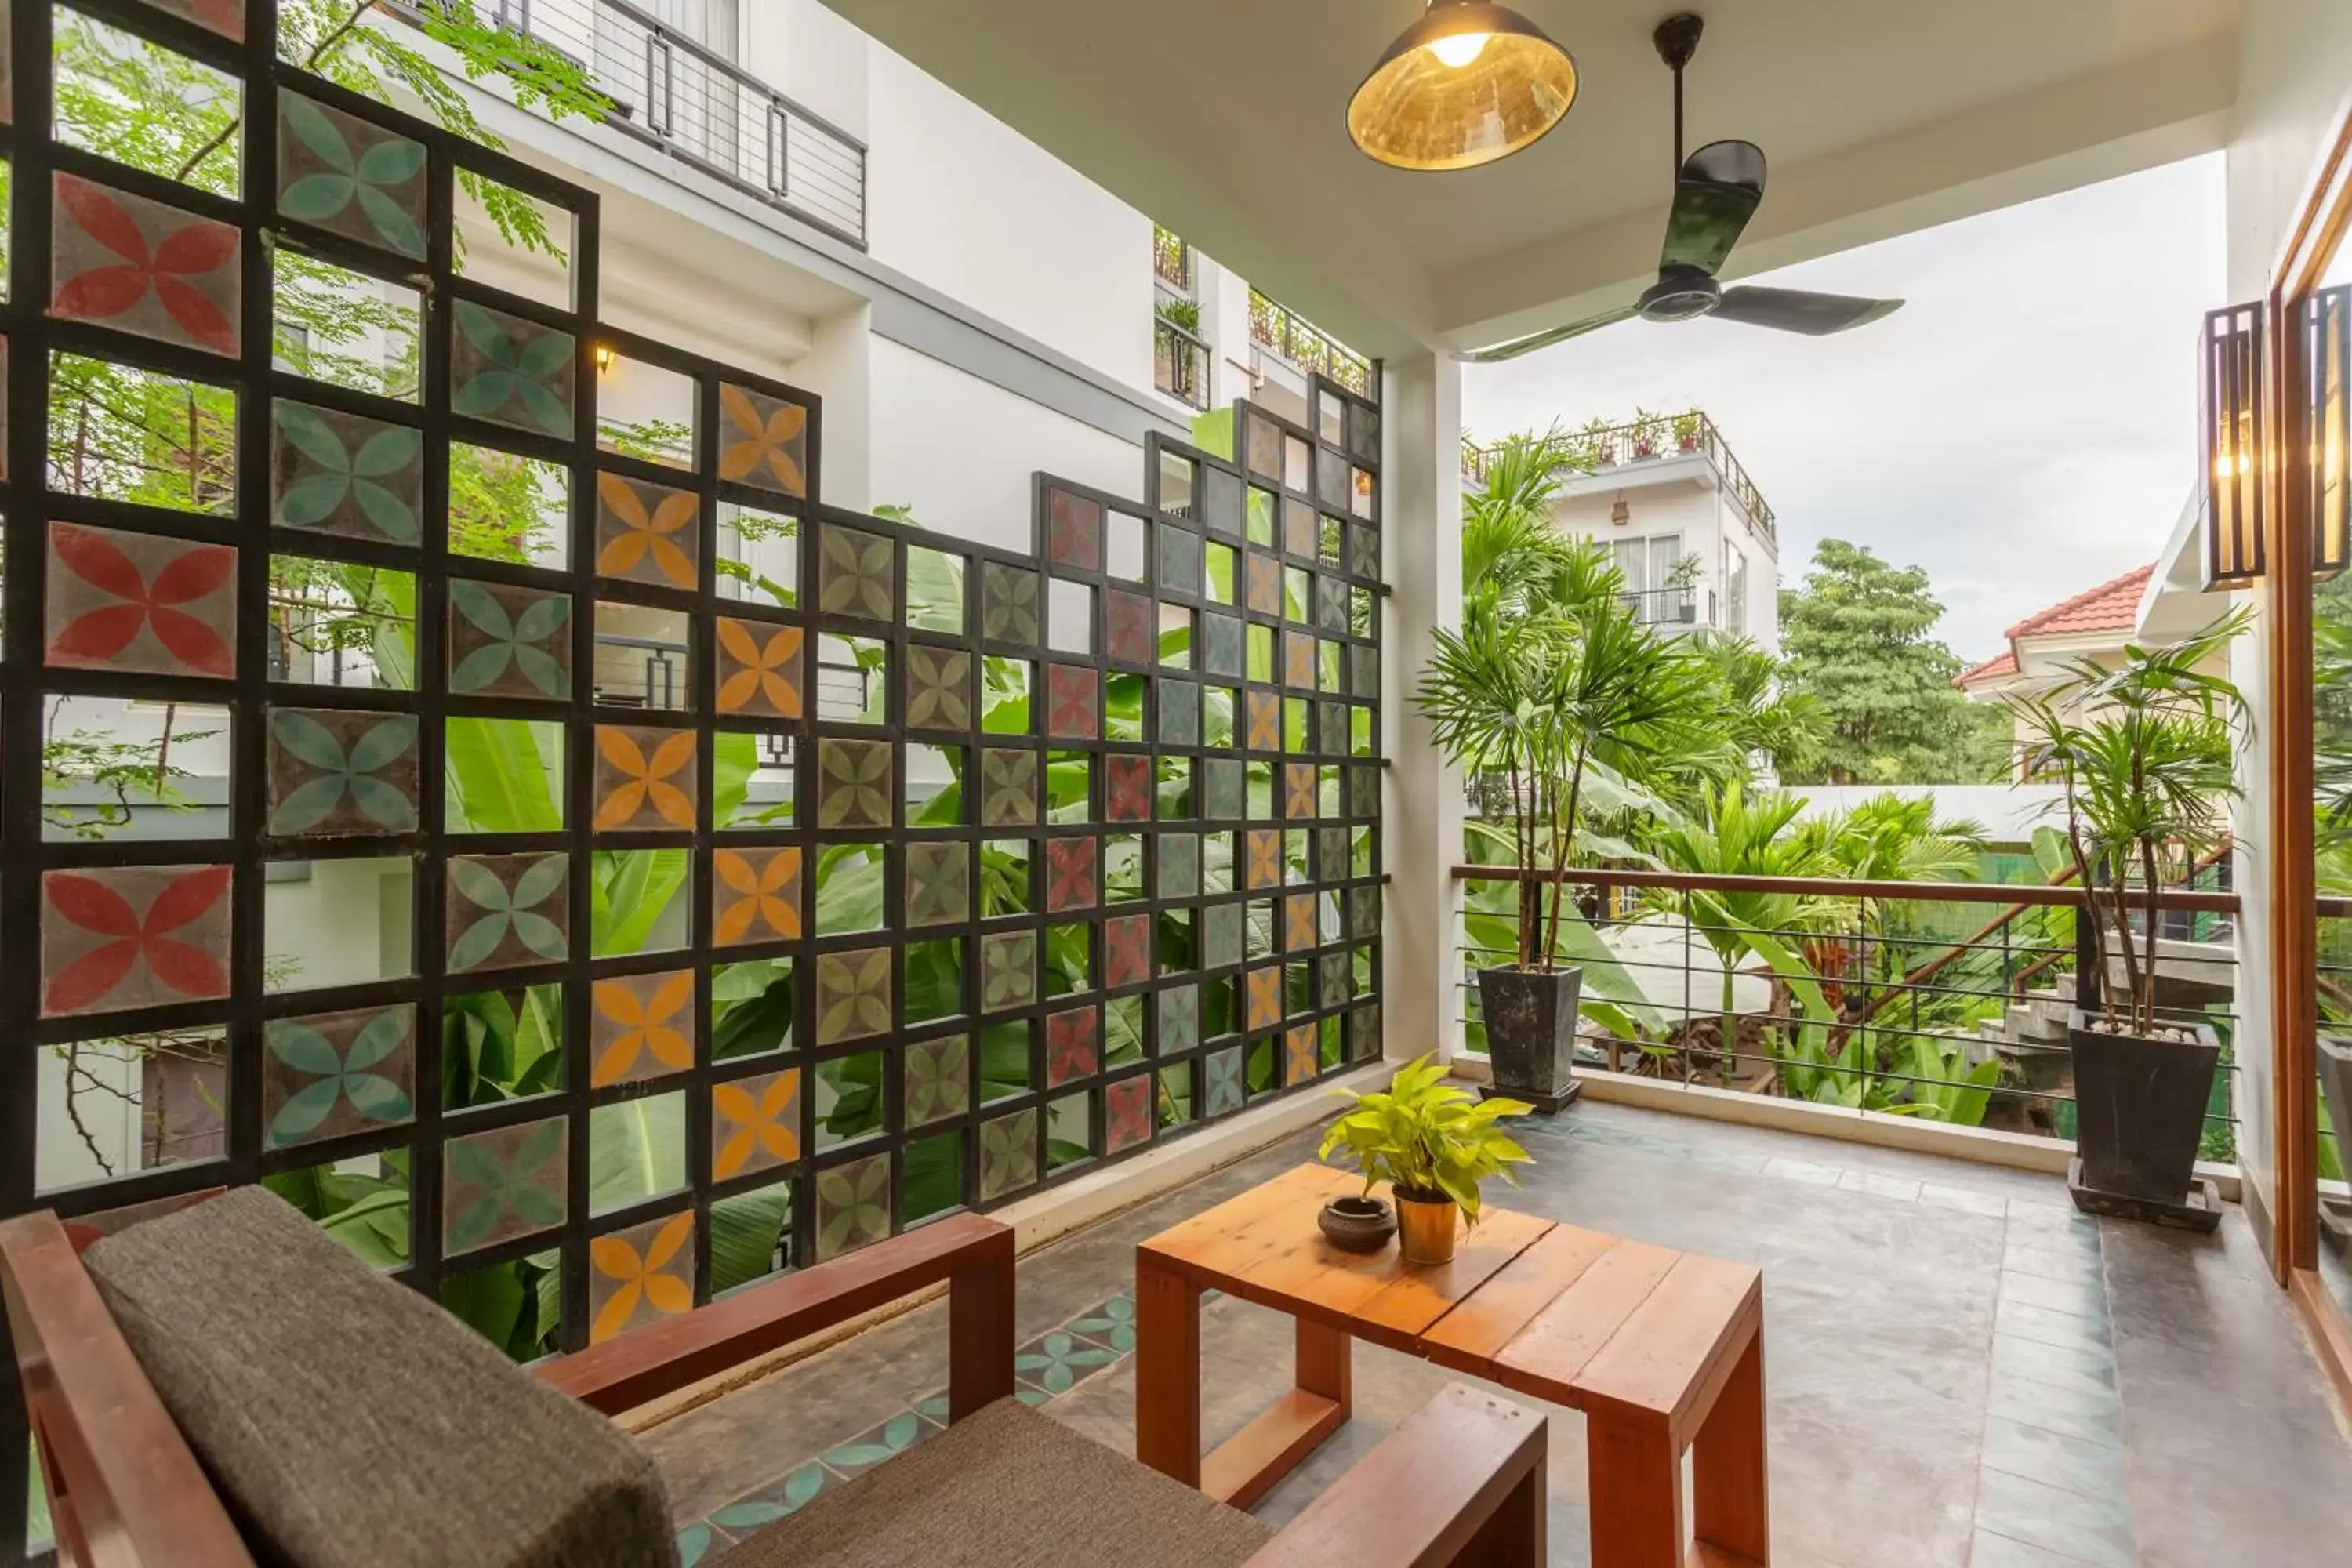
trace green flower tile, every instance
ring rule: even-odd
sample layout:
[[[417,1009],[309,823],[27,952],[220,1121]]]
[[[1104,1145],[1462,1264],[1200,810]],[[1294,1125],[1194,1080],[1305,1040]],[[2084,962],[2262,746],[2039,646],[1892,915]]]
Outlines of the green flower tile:
[[[822,612],[888,623],[898,619],[896,548],[889,539],[829,522],[820,531],[818,607]]]
[[[1034,1107],[981,1124],[980,1200],[989,1202],[1034,1184],[1038,1177],[1037,1156],[1037,1110]]]

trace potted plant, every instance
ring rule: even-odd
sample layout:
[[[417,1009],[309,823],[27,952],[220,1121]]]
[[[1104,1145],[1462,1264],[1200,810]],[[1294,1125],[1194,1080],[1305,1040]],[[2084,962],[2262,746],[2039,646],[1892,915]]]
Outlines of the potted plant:
[[[1683,556],[1666,574],[1664,585],[1670,591],[1678,591],[1681,596],[1675,606],[1675,619],[1682,624],[1695,624],[1696,614],[1695,589],[1704,571],[1702,558],[1694,552]]]
[[[1351,1096],[1357,1104],[1328,1127],[1318,1154],[1323,1160],[1344,1149],[1366,1178],[1360,1198],[1333,1200],[1332,1205],[1374,1204],[1373,1187],[1385,1181],[1395,1202],[1402,1257],[1412,1264],[1443,1264],[1454,1258],[1458,1235],[1456,1217],[1474,1227],[1480,1215],[1482,1181],[1498,1174],[1516,1184],[1512,1166],[1531,1161],[1528,1152],[1495,1124],[1502,1118],[1527,1114],[1531,1107],[1505,1098],[1478,1099],[1446,1081],[1447,1070],[1431,1053],[1400,1069],[1387,1090]]]
[[[1201,305],[1196,300],[1162,297],[1158,302],[1158,315],[1188,335],[1198,337],[1201,324]]]
[[[1518,874],[1519,898],[1512,962],[1480,969],[1476,980],[1496,1091],[1554,1114],[1580,1092],[1573,1072],[1582,973],[1560,962],[1567,868],[1574,858],[1588,783],[1601,773],[1636,778],[1720,748],[1710,728],[1714,677],[1685,639],[1662,637],[1640,623],[1603,545],[1569,546],[1543,595],[1507,607],[1482,591],[1465,602],[1462,628],[1435,632],[1436,651],[1413,696],[1441,751],[1468,775],[1501,775],[1507,809],[1501,820],[1481,819],[1473,826],[1482,842],[1505,850]]]
[[[2242,694],[2225,677],[2207,671],[2245,622],[2240,614],[2193,637],[2162,647],[2128,647],[2112,668],[2086,658],[2066,665],[2061,683],[2039,696],[2011,700],[2028,734],[2027,777],[2060,784],[2064,840],[2084,900],[2075,918],[2090,922],[2077,951],[2094,956],[2076,984],[2087,1005],[2073,1010],[2069,1030],[2076,1090],[2078,1151],[2069,1178],[2078,1208],[2210,1230],[2221,1213],[2210,1183],[2196,1184],[2194,1169],[2221,1049],[2211,1027],[2158,1017],[2159,936],[2163,892],[2223,840],[2228,802],[2235,796],[2231,726],[2246,710]]]
[[[1704,415],[1698,408],[1693,408],[1673,416],[1672,428],[1679,451],[1686,453],[1696,450],[1703,427]]]
[[[1594,466],[1600,468],[1612,466],[1616,456],[1613,427],[1605,420],[1596,416],[1586,423],[1581,431],[1587,448],[1592,455]]]
[[[1662,437],[1666,428],[1666,421],[1664,416],[1637,406],[1635,419],[1633,426],[1633,457],[1639,460],[1657,457]]]

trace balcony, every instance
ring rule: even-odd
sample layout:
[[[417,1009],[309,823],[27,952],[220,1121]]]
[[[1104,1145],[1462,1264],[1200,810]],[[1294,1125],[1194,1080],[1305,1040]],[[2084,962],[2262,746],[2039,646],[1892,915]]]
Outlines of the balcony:
[[[1160,392],[1177,398],[1194,408],[1205,410],[1211,405],[1212,348],[1206,342],[1163,315],[1154,321],[1154,385]]]
[[[1701,412],[1677,416],[1660,416],[1612,426],[1598,425],[1555,437],[1555,443],[1577,470],[1593,476],[1703,458],[1767,541],[1778,542],[1776,516],[1711,419]],[[1496,448],[1464,440],[1461,452],[1462,474],[1466,484],[1482,484],[1493,464]]]
[[[606,125],[656,148],[743,193],[861,249],[866,244],[866,147],[862,142],[740,68],[722,52],[733,40],[704,42],[691,31],[625,0],[478,0],[476,14],[503,28],[528,35],[568,55],[614,102]],[[392,9],[415,15],[416,0],[397,0]],[[698,18],[705,15],[702,0],[687,8]],[[731,29],[735,12],[729,6],[723,19]]]
[[[1253,287],[1249,301],[1250,330],[1254,344],[1304,374],[1320,374],[1358,394],[1370,395],[1370,362]]]

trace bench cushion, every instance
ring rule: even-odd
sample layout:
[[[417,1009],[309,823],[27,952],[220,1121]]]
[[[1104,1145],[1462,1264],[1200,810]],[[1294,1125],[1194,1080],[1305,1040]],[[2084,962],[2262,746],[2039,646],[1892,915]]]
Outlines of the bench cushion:
[[[541,1385],[474,1331],[410,1289],[380,1276],[266,1188],[247,1187],[123,1230],[91,1246],[83,1261],[150,1379],[261,1560],[302,1568],[635,1568],[677,1563],[677,1549],[658,1478],[648,1457],[604,1417]]]
[[[724,1568],[908,1568],[913,1564],[992,1568],[1213,1568],[1241,1563],[1273,1538],[1271,1529],[1008,1397],[816,1499],[727,1552]]]

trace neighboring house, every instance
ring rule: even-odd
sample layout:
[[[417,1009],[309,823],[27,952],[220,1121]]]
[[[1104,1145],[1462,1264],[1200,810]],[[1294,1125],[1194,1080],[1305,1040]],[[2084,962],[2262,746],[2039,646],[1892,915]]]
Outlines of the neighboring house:
[[[1773,512],[1710,418],[1692,413],[1580,431],[1561,438],[1584,470],[1567,475],[1555,512],[1563,533],[1609,543],[1626,579],[1628,600],[1643,620],[1665,628],[1686,627],[1743,635],[1777,655],[1780,647],[1777,521]],[[1465,480],[1475,485],[1484,473],[1491,449],[1465,444]]]

